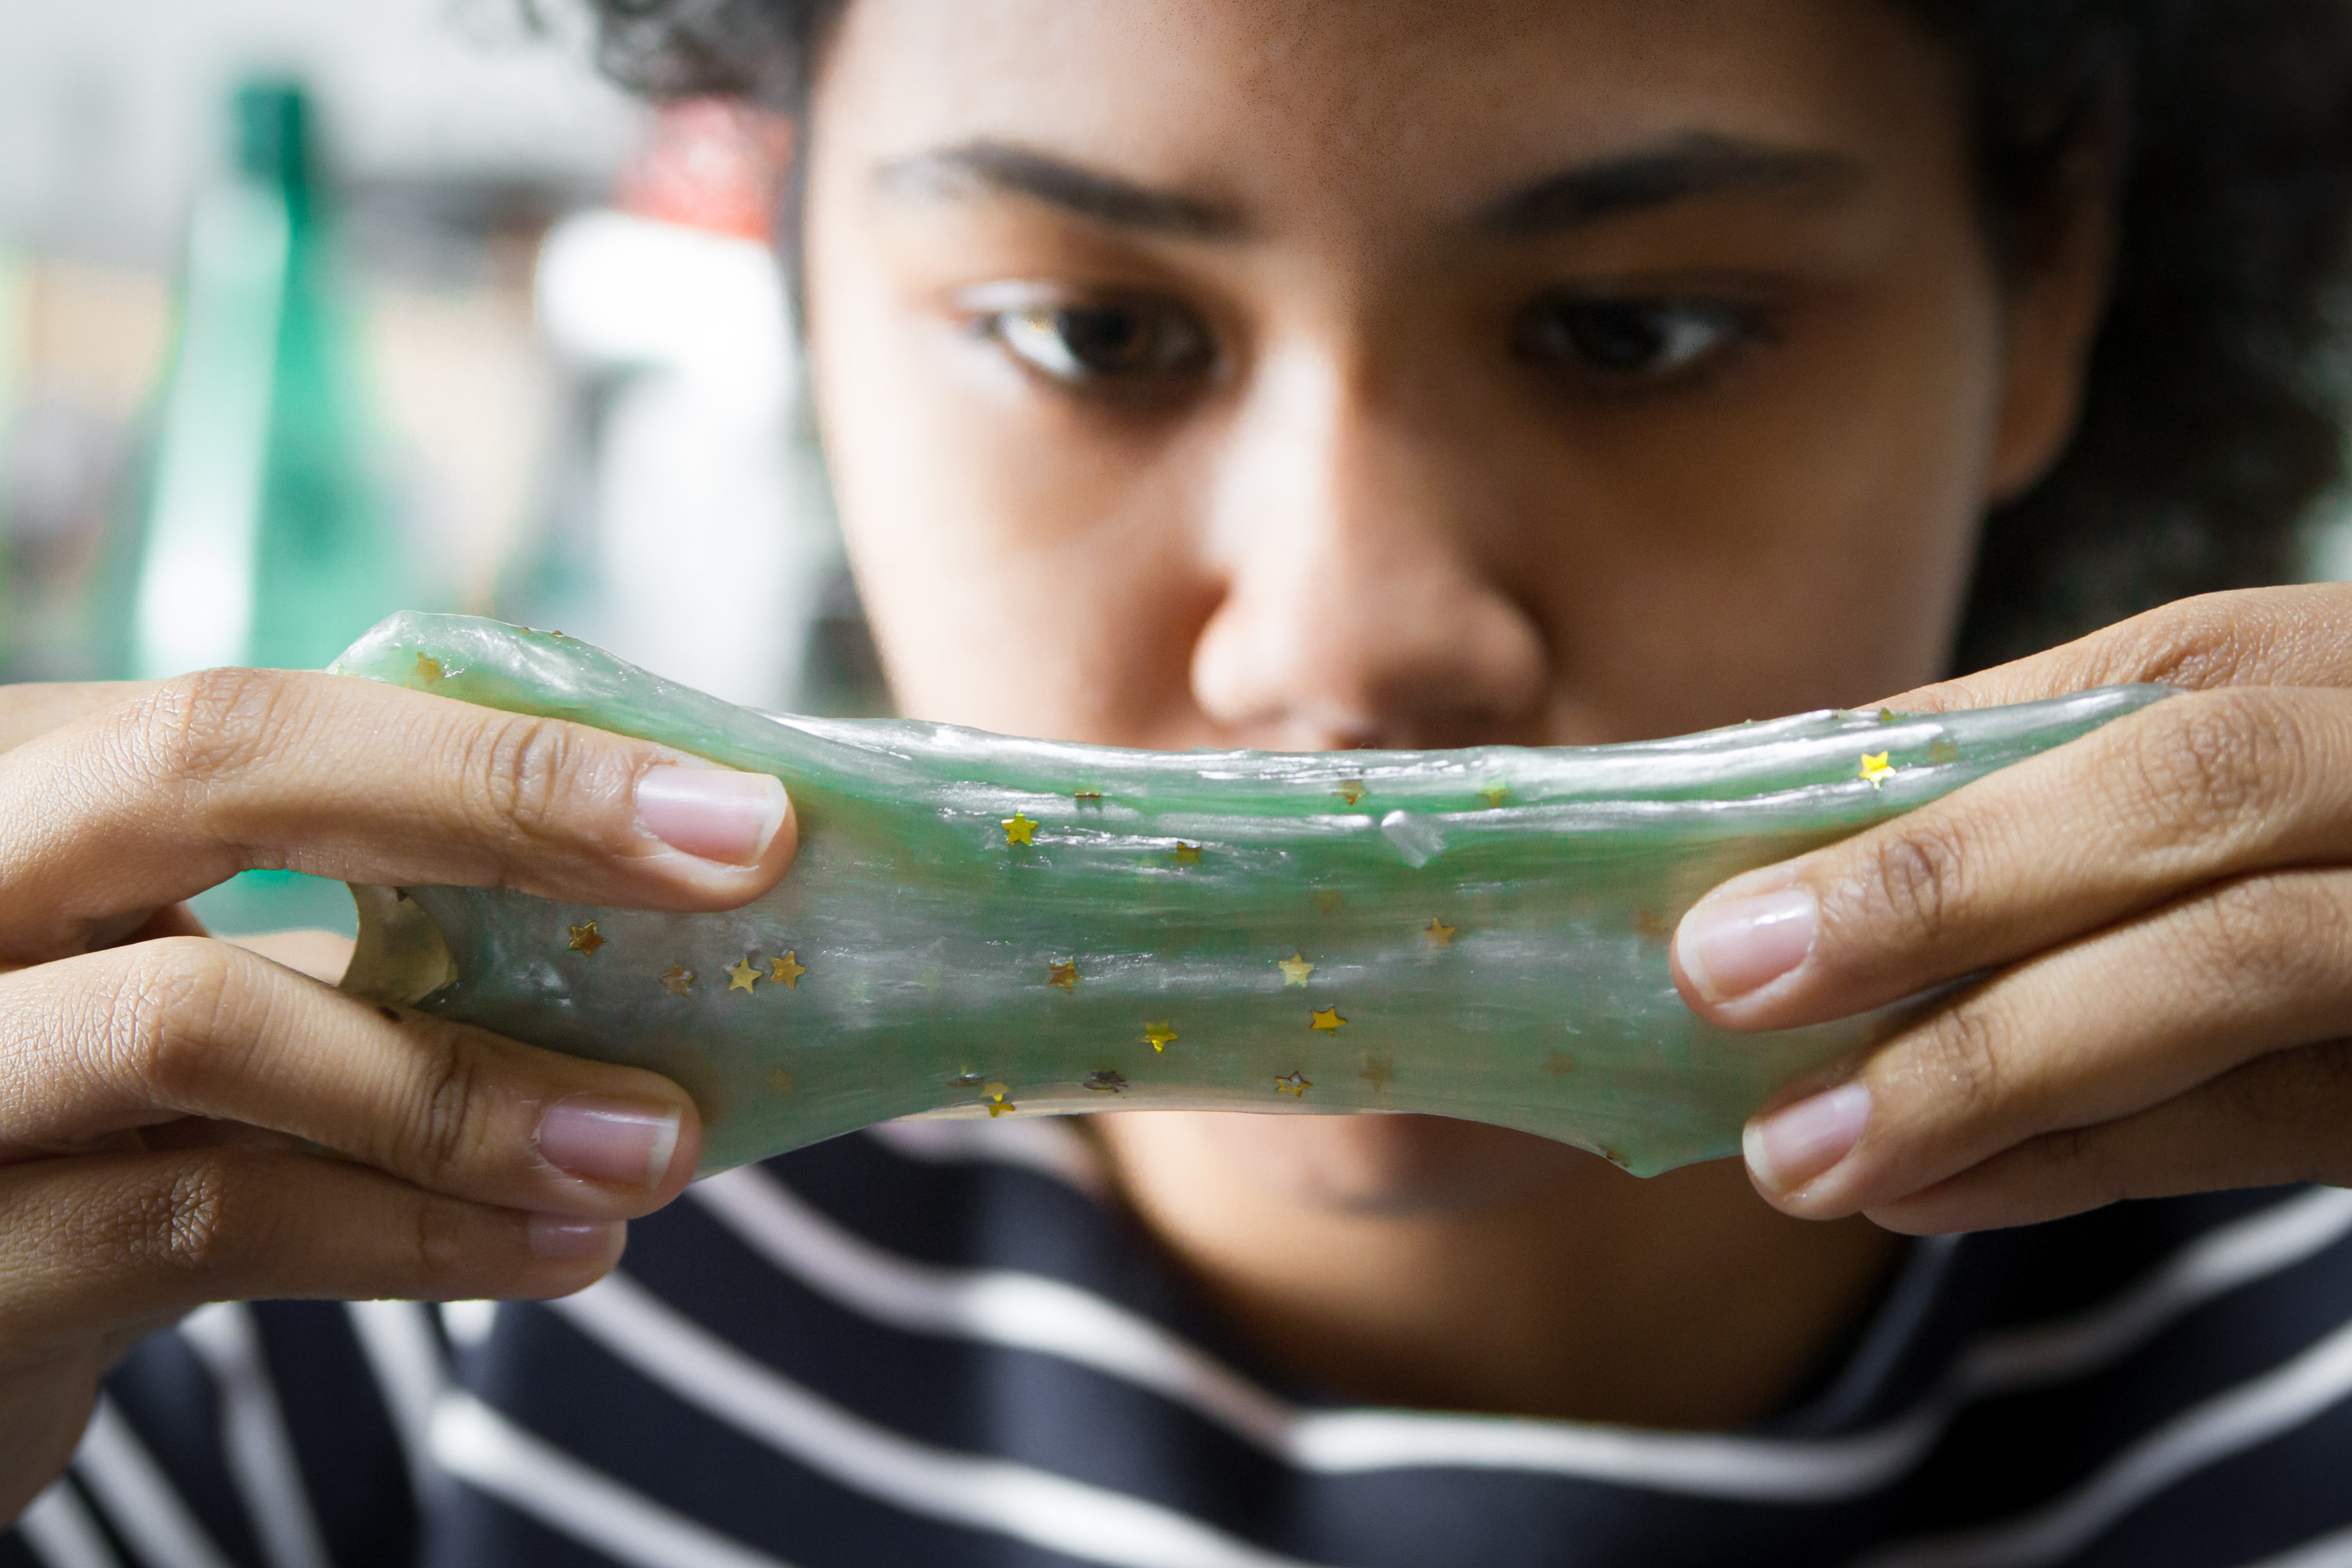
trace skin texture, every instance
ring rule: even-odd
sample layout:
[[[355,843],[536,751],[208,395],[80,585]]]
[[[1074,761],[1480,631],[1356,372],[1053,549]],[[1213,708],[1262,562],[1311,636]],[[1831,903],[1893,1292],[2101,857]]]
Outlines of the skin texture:
[[[821,68],[808,143],[807,282],[817,387],[853,551],[907,712],[1040,735],[1134,744],[1325,747],[1619,740],[1922,687],[1943,669],[1980,513],[2042,471],[2065,439],[2106,278],[2097,159],[2046,270],[2004,281],[1987,265],[1949,65],[1893,10],[1858,0],[854,0]],[[1811,892],[1817,928],[1783,979],[1692,1002],[1738,1028],[1822,1016],[1966,973],[1987,977],[1852,1074],[1871,1111],[1848,1158],[1762,1200],[1733,1163],[1640,1184],[1573,1152],[1489,1130],[1420,1119],[1125,1116],[1097,1123],[1136,1212],[1246,1336],[1300,1376],[1371,1399],[1702,1427],[1741,1420],[1786,1397],[1874,1295],[1894,1245],[1856,1213],[1907,1228],[2035,1219],[2121,1195],[2302,1175],[2352,1181],[2345,1001],[2352,599],[2312,589],[2194,602],[2027,664],[1901,699],[1906,707],[2001,700],[2151,676],[2206,689],[1840,848],[1759,877]],[[586,901],[695,910],[735,906],[789,873],[790,821],[730,861],[672,848],[635,803],[657,749],[354,681],[228,672],[145,689],[0,689],[0,1515],[65,1463],[100,1370],[142,1331],[202,1300],[249,1295],[527,1296],[576,1289],[612,1265],[624,1221],[672,1197],[696,1157],[693,1111],[673,1085],[351,1001],[287,967],[202,937],[176,901],[248,866],[378,882],[501,883]],[[680,1119],[669,1164],[638,1181],[583,1177],[541,1152],[547,1108],[583,1093]],[[1073,322],[1098,364],[1145,373],[1069,384]]]
[[[2050,270],[2005,289],[1985,254],[1952,64],[1889,8],[1857,3],[1304,5],[863,0],[828,45],[811,124],[805,278],[816,392],[851,546],[880,647],[905,712],[1009,731],[1159,748],[1578,743],[1675,732],[1919,685],[1945,666],[1983,506],[2037,475],[2064,439],[2104,281],[2101,215],[2090,205]],[[1522,1136],[1428,1119],[1127,1115],[1098,1122],[1136,1208],[1210,1292],[1286,1363],[1362,1396],[1702,1426],[1769,1407],[1876,1287],[1890,1253],[1870,1230],[1787,1226],[1725,1165],[1637,1184],[1593,1160]],[[1685,363],[1528,352],[1528,315],[1560,297],[1679,308],[1703,347]],[[1060,309],[1094,310],[1192,352],[1139,355],[1140,374],[1076,376]]]

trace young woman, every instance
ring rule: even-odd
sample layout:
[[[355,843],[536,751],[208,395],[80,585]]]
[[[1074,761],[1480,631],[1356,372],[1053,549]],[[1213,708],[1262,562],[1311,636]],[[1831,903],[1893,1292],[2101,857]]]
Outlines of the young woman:
[[[1682,921],[1675,960],[1689,1005],[1737,1030],[1780,1028],[1966,980],[1869,1060],[1789,1090],[1749,1126],[1746,1158],[1639,1183],[1572,1149],[1435,1119],[1144,1116],[858,1135],[694,1188],[695,1112],[674,1085],[370,1005],[198,933],[174,901],[247,865],[383,882],[473,882],[659,909],[722,910],[788,876],[794,833],[779,788],[611,737],[324,677],[224,671],[142,690],[15,689],[0,710],[0,1499],[5,1563],[1938,1563],[2321,1564],[2352,1554],[2352,595],[2278,588],[2190,600],[1984,674],[1932,683],[2195,589],[2277,580],[2294,519],[2337,473],[2340,435],[2319,380],[2352,203],[2352,19],[2321,0],[606,0],[613,58],[647,87],[759,94],[802,117],[794,252],[828,452],[877,638],[904,711],[1003,731],[1158,748],[1573,743],[1649,736],[1826,704],[1965,705],[2153,679],[2194,691],[1874,833],[1719,889]],[[567,1300],[442,1311],[368,1298]]]

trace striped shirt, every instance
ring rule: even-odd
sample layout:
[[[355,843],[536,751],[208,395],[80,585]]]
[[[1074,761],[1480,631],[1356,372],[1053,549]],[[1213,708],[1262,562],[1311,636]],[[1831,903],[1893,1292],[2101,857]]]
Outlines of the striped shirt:
[[[989,1568],[1293,1568],[1298,1564],[1854,1564],[1861,1568],[2102,1563],[2143,1568],[2345,1568],[2352,1563],[2352,1192],[2288,1189],[2126,1205],[2038,1227],[1919,1242],[1828,1375],[1779,1415],[1735,1434],[1696,1434],[1353,1406],[1291,1384],[1227,1337],[1102,1191],[1086,1143],[1058,1122],[877,1128],[709,1181],[633,1231],[621,1271],[575,1298],[546,1305],[268,1303],[212,1306],[145,1342],[110,1379],[73,1465],[0,1541],[0,1568],[635,1565],[650,1568],[989,1564]]]

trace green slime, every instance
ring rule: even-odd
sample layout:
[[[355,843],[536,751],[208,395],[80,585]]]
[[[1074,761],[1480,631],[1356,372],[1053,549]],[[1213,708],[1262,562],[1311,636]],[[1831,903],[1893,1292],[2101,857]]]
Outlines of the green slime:
[[[735,912],[680,915],[563,904],[499,888],[361,889],[362,947],[345,987],[560,1051],[652,1068],[685,1085],[706,1118],[705,1171],[720,1170],[888,1119],[1150,1110],[1424,1112],[1516,1128],[1580,1146],[1643,1175],[1735,1151],[1743,1121],[1783,1084],[1881,1040],[1907,1016],[1902,1005],[1806,1029],[1737,1036],[1699,1021],[1669,976],[1670,933],[1685,909],[1724,879],[1856,833],[2162,698],[2168,689],[2143,685],[1942,716],[1825,711],[1656,742],[1594,747],[1317,753],[1150,752],[1015,739],[929,723],[765,716],[674,685],[573,639],[467,617],[404,614],[379,625],[334,669],[509,711],[577,721],[782,780],[799,818],[799,857],[773,891]]]

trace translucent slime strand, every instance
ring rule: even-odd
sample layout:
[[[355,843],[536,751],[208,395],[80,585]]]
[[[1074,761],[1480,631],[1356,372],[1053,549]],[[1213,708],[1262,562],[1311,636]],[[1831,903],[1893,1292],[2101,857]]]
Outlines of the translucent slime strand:
[[[771,894],[727,914],[676,915],[563,904],[494,888],[360,889],[361,947],[345,987],[555,1049],[656,1069],[688,1088],[706,1116],[706,1170],[722,1169],[888,1119],[1151,1109],[1426,1112],[1517,1128],[1588,1148],[1642,1175],[1733,1152],[1743,1121],[1782,1084],[1874,1042],[1901,1020],[1896,1008],[1807,1029],[1736,1037],[1697,1020],[1672,987],[1667,946],[1682,912],[1722,879],[1850,835],[2161,699],[2168,689],[2141,685],[1947,716],[1821,712],[1651,742],[1582,748],[1307,753],[1158,753],[1013,739],[927,723],[765,716],[671,684],[573,639],[467,617],[404,614],[381,624],[344,655],[335,670],[523,714],[573,721],[782,779],[799,817],[799,858]]]

